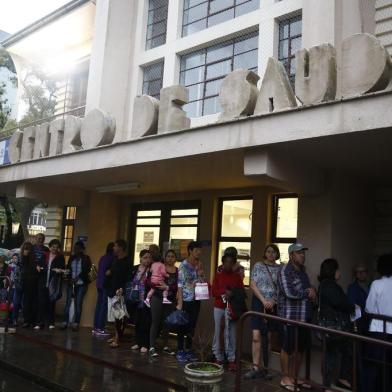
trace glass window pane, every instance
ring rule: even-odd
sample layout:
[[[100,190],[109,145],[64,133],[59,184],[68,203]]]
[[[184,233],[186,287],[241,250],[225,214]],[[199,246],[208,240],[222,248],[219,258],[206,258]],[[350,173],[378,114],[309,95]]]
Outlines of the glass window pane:
[[[207,66],[207,79],[209,79],[216,78],[220,76],[224,76],[231,72],[231,60],[227,60],[218,63]]]
[[[141,210],[137,212],[137,216],[140,217],[149,217],[153,216],[154,217],[161,216],[161,210]]]
[[[154,24],[150,26],[148,26],[147,35],[147,39],[150,39],[151,37],[160,35],[166,32],[166,21],[162,21],[162,22]]]
[[[253,11],[259,8],[258,0],[256,1],[250,1],[236,7],[235,14],[236,17],[240,16]]]
[[[165,44],[166,40],[166,34],[160,36],[158,36],[154,38],[149,41],[149,48],[154,48],[161,45]]]
[[[290,36],[302,35],[302,21],[300,18],[299,20],[293,21],[290,25]]]
[[[66,215],[66,219],[76,219],[76,207],[67,207]]]
[[[213,26],[217,24],[222,23],[226,21],[230,20],[234,18],[234,8],[231,8],[231,9],[216,14],[209,17],[208,20],[208,27]]]
[[[233,246],[237,249],[238,253],[238,262],[244,269],[245,276],[244,279],[244,284],[249,286],[250,282],[250,266],[251,246],[250,242],[219,242],[218,265],[221,264],[221,259],[225,249],[229,247]]]
[[[212,98],[208,98],[204,100],[203,116],[204,115],[208,115],[217,113],[221,112],[221,107],[219,103],[219,99],[218,97],[214,97]]]
[[[252,221],[252,216],[253,200],[227,200],[223,201],[222,213],[221,232],[221,236],[234,237],[251,237]]]
[[[202,114],[202,101],[196,101],[187,104],[183,106],[183,110],[187,113],[187,116],[191,118],[194,117],[200,117]]]
[[[180,218],[171,218],[171,225],[181,225],[190,224],[197,225],[198,221],[198,218],[196,217],[182,217]]]
[[[197,215],[199,214],[199,210],[197,209],[181,209],[179,210],[172,210],[171,212],[171,216],[188,215]]]
[[[197,20],[201,19],[206,17],[208,12],[208,3],[202,3],[202,4],[184,11],[183,22],[183,24],[188,24],[196,21]]]
[[[281,40],[283,39],[287,39],[289,36],[289,22],[288,24],[285,20],[284,22],[281,22],[279,26],[279,36]]]
[[[186,86],[191,84],[195,84],[200,82],[204,80],[204,67],[198,67],[200,68],[196,68],[188,70],[184,72],[184,82],[183,82]]]
[[[251,51],[253,52],[245,53],[241,54],[234,57],[234,64],[233,69],[243,68],[244,69],[249,69],[257,67],[258,63],[257,58],[257,51]]]
[[[139,255],[140,251],[144,249],[148,249],[150,244],[159,244],[160,227],[137,227],[136,230],[135,246],[134,261],[135,265],[139,263]]]
[[[291,54],[294,55],[295,55],[296,51],[300,50],[302,45],[302,37],[297,37],[299,38],[292,39],[291,42]]]
[[[278,246],[280,253],[280,260],[277,261],[277,263],[286,263],[289,261],[289,257],[288,248],[290,244],[288,243],[276,243],[277,247]]]
[[[223,79],[219,79],[214,81],[208,82],[206,84],[206,90],[205,95],[206,97],[219,94],[221,84]]]
[[[284,41],[280,41],[279,46],[279,59],[284,59],[288,57],[289,55],[289,40],[282,40]]]
[[[248,38],[239,40],[235,43],[234,48],[234,54],[238,54],[250,51],[250,50],[259,48],[258,47],[258,34],[254,35],[253,35]]]
[[[291,198],[278,198],[277,214],[277,218],[276,237],[281,238],[296,238],[297,236],[298,205],[298,198],[295,197]]]
[[[184,0],[184,9],[192,7],[197,5],[203,2],[209,1],[207,0]]]
[[[199,51],[191,54],[182,56],[181,61],[181,71],[183,71],[187,69],[197,67],[205,64],[205,51],[203,50],[204,51]]]
[[[207,20],[208,19],[203,19],[190,24],[183,26],[183,30],[182,35],[185,36],[202,30],[206,28]]]
[[[207,63],[215,62],[215,61],[226,58],[231,57],[233,54],[233,48],[231,44],[230,45],[220,46],[215,46],[207,49]]]
[[[174,250],[176,254],[178,259],[181,260],[185,259],[188,255],[187,248],[188,244],[193,240],[196,240],[197,236],[197,229],[195,232],[195,228],[178,228],[176,227],[171,229],[170,235],[170,239],[169,243],[170,245],[170,249]]]
[[[210,12],[211,14],[217,12],[218,12],[224,9],[234,6],[234,0],[213,0],[211,1],[210,2]]]
[[[160,225],[160,218],[138,218],[137,221],[137,225]]]
[[[203,93],[204,85],[205,84],[202,83],[198,84],[191,86],[188,87],[188,93],[189,101],[194,101],[202,98],[203,97]]]
[[[150,0],[149,7],[151,9],[156,9],[165,6],[167,6],[168,2],[168,0]]]

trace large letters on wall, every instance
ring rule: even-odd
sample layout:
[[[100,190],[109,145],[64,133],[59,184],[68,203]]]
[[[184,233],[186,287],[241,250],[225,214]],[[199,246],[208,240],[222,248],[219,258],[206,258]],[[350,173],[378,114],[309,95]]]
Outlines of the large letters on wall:
[[[336,88],[340,77],[341,96],[350,97],[385,90],[392,80],[392,63],[388,52],[374,36],[367,34],[357,34],[344,40],[342,45],[341,70],[337,75],[336,50],[331,44],[324,44],[296,52],[296,67],[295,96],[284,68],[276,59],[270,57],[259,91],[256,86],[259,76],[248,70],[236,70],[226,76],[222,83],[219,99],[223,110],[218,121],[226,121],[252,115],[260,115],[295,108],[298,100],[304,105],[318,104],[336,99]],[[87,114],[84,120],[72,116],[35,126],[25,128],[24,132],[16,131],[10,139],[9,152],[10,163],[14,163],[72,152],[82,149],[88,149],[113,143],[115,133],[115,121],[113,117],[99,109],[95,109]],[[189,128],[190,120],[182,108],[188,101],[188,90],[183,86],[172,86],[161,89],[160,101],[149,96],[136,97],[134,103],[133,128],[130,138],[135,139],[144,136]]]

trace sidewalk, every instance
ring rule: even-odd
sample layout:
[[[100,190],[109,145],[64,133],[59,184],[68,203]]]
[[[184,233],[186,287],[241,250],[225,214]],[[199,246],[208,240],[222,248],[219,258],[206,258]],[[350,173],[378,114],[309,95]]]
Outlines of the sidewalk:
[[[130,349],[132,342],[125,340],[119,349],[110,349],[105,339],[92,337],[90,329],[82,328],[78,332],[54,330],[50,332],[46,330],[38,331],[18,329],[17,334],[0,335],[0,366],[7,370],[27,379],[34,379],[36,383],[51,390],[64,391],[130,391],[141,391],[145,389],[151,392],[161,392],[186,391],[186,384],[183,372],[183,365],[179,364],[175,358],[163,354],[156,359],[149,358],[148,354],[141,354]],[[276,377],[273,381],[265,382],[259,380],[242,382],[242,391],[259,392],[276,392],[281,390],[278,382],[280,377]],[[225,372],[221,392],[234,392],[234,374]]]

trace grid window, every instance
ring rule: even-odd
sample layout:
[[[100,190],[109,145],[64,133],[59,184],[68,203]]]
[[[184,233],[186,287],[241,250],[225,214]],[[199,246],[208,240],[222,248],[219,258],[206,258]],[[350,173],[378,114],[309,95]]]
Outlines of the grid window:
[[[294,194],[285,194],[283,195],[275,195],[273,199],[272,231],[272,240],[279,248],[281,255],[281,262],[288,262],[288,246],[292,243],[296,242],[297,234],[298,212],[298,197]]]
[[[146,44],[146,50],[151,49],[159,46],[165,44],[166,40],[167,21],[168,9],[168,0],[149,0],[149,5],[147,25]]]
[[[184,0],[183,24],[182,31],[182,37],[229,20],[255,10],[259,8],[259,0]]]
[[[64,207],[63,213],[62,234],[61,238],[62,238],[63,253],[67,262],[72,252],[72,248],[74,239],[74,229],[76,217],[76,207],[72,206]]]
[[[288,76],[293,86],[295,81],[295,55],[296,51],[300,50],[302,45],[302,16],[297,16],[292,18],[284,20],[279,23],[279,40],[278,57],[285,67]]]
[[[143,79],[143,93],[159,99],[163,81],[163,77],[164,61],[152,65],[144,68]]]
[[[205,115],[216,113],[221,111],[218,99],[218,95],[223,78],[229,73],[238,68],[247,68],[257,73],[258,51],[258,32],[237,38],[183,56],[181,57],[180,84],[188,87],[189,93],[189,103],[183,107],[189,117],[199,117]]]

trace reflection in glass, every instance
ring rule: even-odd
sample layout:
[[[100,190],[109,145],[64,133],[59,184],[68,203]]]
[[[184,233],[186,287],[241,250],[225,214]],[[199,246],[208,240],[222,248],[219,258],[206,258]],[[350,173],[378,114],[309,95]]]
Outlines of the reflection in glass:
[[[251,237],[252,221],[252,215],[253,199],[247,200],[227,200],[223,201],[222,215],[221,232],[221,236],[228,237]]]

